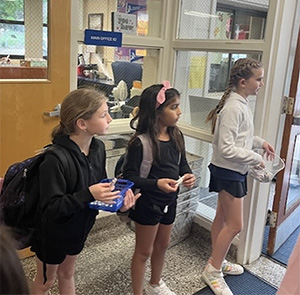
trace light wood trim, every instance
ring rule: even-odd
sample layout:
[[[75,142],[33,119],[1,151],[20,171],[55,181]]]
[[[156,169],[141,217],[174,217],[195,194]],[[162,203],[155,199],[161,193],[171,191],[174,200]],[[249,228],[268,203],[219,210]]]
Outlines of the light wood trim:
[[[0,79],[47,79],[47,67],[10,67],[5,66],[1,67],[0,68]]]

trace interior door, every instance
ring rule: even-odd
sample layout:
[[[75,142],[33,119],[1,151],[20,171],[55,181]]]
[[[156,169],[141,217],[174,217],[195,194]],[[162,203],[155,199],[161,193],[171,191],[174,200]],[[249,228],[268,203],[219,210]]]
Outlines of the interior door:
[[[273,207],[272,211],[277,213],[277,220],[275,228],[270,228],[267,252],[269,255],[273,255],[276,251],[300,224],[300,139],[300,86],[299,82],[300,58],[300,33],[298,33],[298,38],[290,87],[289,96],[294,99],[294,107],[292,113],[286,115],[281,150],[281,158],[285,159],[286,163],[286,166],[284,171],[278,174],[276,182],[276,186]]]
[[[71,0],[55,1],[57,0],[49,0],[49,10],[48,20],[49,28],[48,69],[47,79],[41,80],[0,80],[0,126],[1,134],[0,157],[0,177],[4,174],[9,165],[24,158],[32,156],[34,152],[50,142],[50,134],[52,129],[58,122],[58,117],[49,117],[43,116],[43,112],[52,110],[62,99],[69,92],[70,84],[70,11]]]
[[[61,1],[53,0],[49,0],[49,14],[48,19],[49,29],[48,66],[47,79],[41,80],[0,80],[0,130],[1,134],[0,157],[0,176],[3,176],[9,165],[13,163],[34,155],[34,152],[50,142],[50,134],[52,129],[58,122],[58,117],[49,117],[43,116],[44,112],[51,111],[62,99],[69,92],[70,86],[70,10],[71,0],[65,0]],[[28,248],[18,252],[21,259],[33,254]]]

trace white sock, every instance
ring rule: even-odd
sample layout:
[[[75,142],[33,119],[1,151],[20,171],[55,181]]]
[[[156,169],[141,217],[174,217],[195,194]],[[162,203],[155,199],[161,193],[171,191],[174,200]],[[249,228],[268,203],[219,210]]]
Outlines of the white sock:
[[[157,284],[151,284],[149,281],[149,283],[152,287],[156,287],[160,286],[160,282]]]
[[[210,273],[211,273],[216,276],[222,276],[222,274],[221,269],[217,269],[214,267],[209,263],[208,264],[206,270]]]

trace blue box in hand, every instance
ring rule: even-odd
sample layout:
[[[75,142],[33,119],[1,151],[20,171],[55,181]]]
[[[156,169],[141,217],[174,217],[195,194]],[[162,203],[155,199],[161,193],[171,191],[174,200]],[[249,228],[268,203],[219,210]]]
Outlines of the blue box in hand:
[[[125,195],[127,190],[133,187],[134,183],[128,180],[124,179],[117,179],[114,185],[115,186],[114,191],[119,190],[120,192],[120,196],[113,201],[117,202],[113,204],[108,204],[101,201],[94,201],[89,203],[89,207],[93,209],[107,211],[111,212],[115,212],[119,210],[122,207]],[[108,178],[110,179],[105,179],[101,180],[101,183],[110,183],[115,179],[113,178]]]

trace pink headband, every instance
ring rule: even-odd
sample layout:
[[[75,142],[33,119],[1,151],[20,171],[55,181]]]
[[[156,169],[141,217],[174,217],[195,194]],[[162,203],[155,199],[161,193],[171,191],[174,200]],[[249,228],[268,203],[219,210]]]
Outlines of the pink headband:
[[[171,88],[170,83],[169,81],[164,81],[162,82],[163,86],[162,88],[158,93],[156,99],[156,109],[162,104],[164,103],[166,99],[165,94],[166,90]]]

